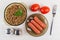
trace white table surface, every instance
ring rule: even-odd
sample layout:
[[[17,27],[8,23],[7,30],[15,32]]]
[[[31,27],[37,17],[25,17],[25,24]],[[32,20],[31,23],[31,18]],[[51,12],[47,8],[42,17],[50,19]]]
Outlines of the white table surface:
[[[0,0],[0,40],[60,40],[60,0]],[[22,31],[22,35],[17,36],[15,35],[11,35],[13,34],[7,35],[6,32],[7,27],[8,28],[12,28],[14,26],[11,26],[7,25],[7,24],[4,20],[4,10],[7,5],[11,3],[13,3],[14,2],[18,2],[25,3],[27,7],[27,17],[31,15],[31,14],[35,14],[29,10],[29,6],[34,3],[37,3],[41,5],[42,6],[44,6],[45,5],[50,7],[50,12],[48,14],[44,15],[47,19],[49,24],[47,32],[42,36],[38,37],[34,37],[30,35],[26,32],[25,28],[24,24],[25,26],[25,21],[23,24],[16,27],[14,28],[21,28],[23,32]],[[51,26],[52,14],[52,8],[55,3],[58,7],[57,8],[57,12],[55,13],[57,13],[54,19],[55,19],[54,22],[53,26],[52,35],[50,36],[49,32],[50,34],[50,26],[51,28],[50,24]],[[36,13],[41,13],[37,11]]]

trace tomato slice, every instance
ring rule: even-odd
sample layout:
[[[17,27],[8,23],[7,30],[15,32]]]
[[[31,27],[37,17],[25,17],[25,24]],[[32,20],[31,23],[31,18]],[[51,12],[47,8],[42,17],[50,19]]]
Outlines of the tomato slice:
[[[47,6],[42,6],[44,7],[40,8],[41,13],[43,14],[47,14],[50,10],[51,9]]]
[[[31,11],[35,12],[35,11],[39,10],[40,7],[39,4],[34,4],[30,7]]]

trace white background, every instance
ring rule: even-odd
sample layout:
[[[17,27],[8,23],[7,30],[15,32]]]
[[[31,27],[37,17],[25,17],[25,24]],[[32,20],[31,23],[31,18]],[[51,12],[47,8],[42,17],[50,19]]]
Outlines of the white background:
[[[60,0],[0,0],[0,40],[60,40]],[[33,4],[33,3],[37,3],[41,5],[41,7],[44,6],[49,6],[50,8],[50,12],[49,13],[44,15],[47,19],[49,23],[48,29],[46,33],[42,36],[38,37],[34,37],[30,35],[26,32],[25,28],[24,24],[25,26],[25,21],[23,24],[16,27],[14,28],[21,28],[23,32],[21,33],[23,34],[18,36],[14,35],[11,34],[9,35],[6,34],[6,30],[7,28],[11,28],[15,26],[11,26],[6,23],[4,19],[4,10],[7,5],[11,3],[13,3],[14,2],[20,2],[25,4],[27,8],[27,17],[31,15],[32,14],[34,13],[29,10],[29,6]],[[52,35],[50,37],[50,33],[49,35],[50,31],[50,26],[51,28],[50,24],[51,26],[52,14],[52,9],[53,5],[57,4],[55,5],[57,5],[57,10],[56,15],[54,19],[55,19],[54,22],[53,26]],[[40,13],[38,10],[36,13]]]

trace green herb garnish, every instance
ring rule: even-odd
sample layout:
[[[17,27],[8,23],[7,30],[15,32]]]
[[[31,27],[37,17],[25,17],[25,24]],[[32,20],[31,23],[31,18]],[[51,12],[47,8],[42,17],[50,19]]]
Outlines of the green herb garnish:
[[[23,11],[20,9],[18,9],[17,12],[15,12],[14,16],[22,16],[23,15]]]

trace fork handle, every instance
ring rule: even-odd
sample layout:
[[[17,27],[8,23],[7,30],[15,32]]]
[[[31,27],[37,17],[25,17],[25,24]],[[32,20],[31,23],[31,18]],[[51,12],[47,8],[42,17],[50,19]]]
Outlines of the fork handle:
[[[52,30],[53,26],[54,17],[53,17],[50,30],[50,36],[52,34]]]

